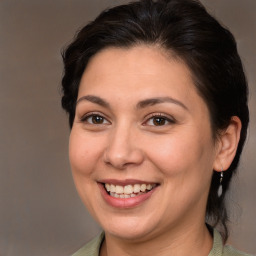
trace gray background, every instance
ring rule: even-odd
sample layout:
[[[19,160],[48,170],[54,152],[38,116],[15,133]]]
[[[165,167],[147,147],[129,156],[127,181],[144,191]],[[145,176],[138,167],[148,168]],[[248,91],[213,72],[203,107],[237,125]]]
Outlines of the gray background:
[[[128,1],[93,0],[0,0],[0,256],[28,256],[33,255],[38,256],[45,255],[50,256],[69,255],[91,238],[99,231],[99,227],[94,223],[77,196],[69,168],[68,155],[68,140],[69,132],[66,116],[60,106],[60,83],[62,72],[62,65],[60,55],[60,50],[73,36],[75,31],[88,21],[93,19],[99,11],[108,6]],[[250,98],[251,120],[249,136],[239,170],[239,176],[234,180],[229,199],[232,223],[230,242],[238,248],[256,254],[256,227],[255,223],[256,209],[255,199],[256,195],[255,183],[256,179],[255,165],[256,137],[256,79],[255,75],[256,57],[256,0],[204,0],[203,2],[212,13],[231,29],[237,39],[239,51],[244,62],[250,86],[251,94]]]

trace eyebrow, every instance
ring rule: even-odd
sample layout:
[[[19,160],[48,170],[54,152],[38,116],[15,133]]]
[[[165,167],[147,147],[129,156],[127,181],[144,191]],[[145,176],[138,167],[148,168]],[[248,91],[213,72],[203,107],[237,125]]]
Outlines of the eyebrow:
[[[99,105],[107,108],[110,108],[110,104],[103,99],[97,96],[91,95],[85,95],[87,96],[83,96],[77,100],[76,105],[82,101],[85,100]]]
[[[136,106],[136,108],[144,108],[149,106],[153,106],[154,105],[168,102],[171,103],[176,104],[180,106],[186,110],[188,110],[187,106],[186,106],[181,102],[173,98],[169,97],[158,97],[156,98],[152,98],[143,100],[139,102]]]
[[[188,110],[188,108],[181,102],[173,98],[169,97],[159,97],[155,98],[151,98],[143,100],[137,103],[136,108],[139,109],[154,105],[169,102],[167,103],[172,103],[177,105],[185,109],[186,110]],[[87,96],[83,96],[77,100],[76,105],[85,100],[99,105],[103,107],[110,108],[110,104],[105,100],[97,96],[91,95],[85,95]]]

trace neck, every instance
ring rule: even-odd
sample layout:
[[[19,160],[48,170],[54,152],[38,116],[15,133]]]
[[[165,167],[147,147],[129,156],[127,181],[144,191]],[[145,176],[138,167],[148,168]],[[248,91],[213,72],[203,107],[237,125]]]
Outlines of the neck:
[[[128,256],[144,256],[149,255],[161,256],[165,256],[169,255],[176,256],[184,256],[188,255],[193,256],[199,256],[197,255],[207,256],[212,248],[212,238],[204,222],[200,227],[196,224],[187,227],[181,231],[182,230],[172,230],[167,234],[159,235],[148,240],[136,241],[121,239],[106,233],[105,236],[105,240],[102,246],[100,256],[109,256],[113,255]]]

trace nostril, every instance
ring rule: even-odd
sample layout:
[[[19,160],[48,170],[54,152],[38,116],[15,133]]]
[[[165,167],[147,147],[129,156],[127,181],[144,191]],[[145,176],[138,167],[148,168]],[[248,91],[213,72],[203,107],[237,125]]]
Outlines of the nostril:
[[[106,150],[104,153],[104,160],[105,164],[109,165],[117,169],[123,170],[124,169],[131,165],[137,165],[142,163],[144,158],[144,156],[141,150],[130,147],[129,149],[123,149],[118,150],[113,148],[111,149]]]

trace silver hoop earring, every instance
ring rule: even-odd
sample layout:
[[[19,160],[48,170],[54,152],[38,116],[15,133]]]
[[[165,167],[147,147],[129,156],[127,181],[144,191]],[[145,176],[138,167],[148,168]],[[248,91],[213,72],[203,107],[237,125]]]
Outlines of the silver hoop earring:
[[[222,168],[220,175],[220,182],[218,190],[217,194],[218,192],[218,197],[221,197],[222,195],[223,190],[222,186],[223,176],[223,170]]]

